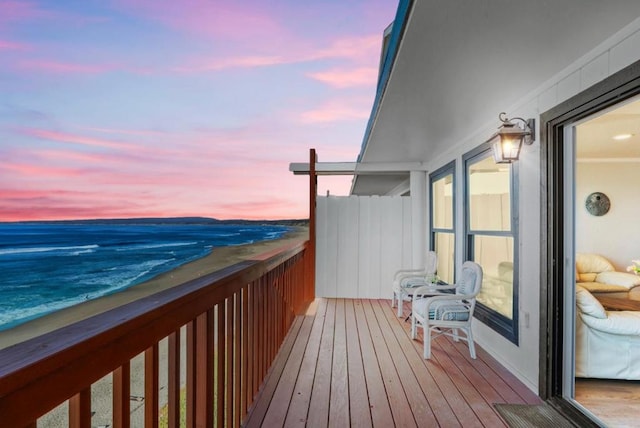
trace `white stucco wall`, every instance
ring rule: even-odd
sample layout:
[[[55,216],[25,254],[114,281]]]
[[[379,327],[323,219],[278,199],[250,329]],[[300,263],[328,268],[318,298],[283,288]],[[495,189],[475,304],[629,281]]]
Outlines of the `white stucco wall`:
[[[603,255],[612,262],[617,269],[624,271],[632,259],[640,259],[640,227],[638,227],[638,219],[640,212],[640,196],[638,190],[640,183],[640,162],[603,162],[593,163],[578,162],[576,166],[576,251],[586,253],[595,253]],[[602,216],[592,216],[586,209],[584,203],[588,195],[595,191],[605,193],[612,203],[609,212]]]
[[[477,342],[508,368],[533,390],[538,391],[540,294],[540,249],[541,223],[540,188],[541,184],[540,169],[540,145],[538,136],[536,144],[524,147],[519,164],[519,232],[520,236],[519,273],[519,305],[520,323],[519,328],[520,344],[516,346],[480,322],[475,323],[474,332]],[[516,105],[504,105],[503,109],[511,116],[536,117],[536,127],[540,127],[540,114],[577,94],[640,59],[640,18],[636,20],[605,41],[565,69],[559,70],[555,76],[548,80],[539,82],[538,88],[525,96]],[[453,159],[457,160],[456,225],[457,231],[464,231],[463,191],[464,173],[462,155],[483,143],[495,130],[496,120],[483,128],[467,128],[464,133],[469,136],[431,158],[426,166],[430,170],[436,170]],[[640,257],[630,248],[613,257],[616,264],[622,265],[629,256]],[[629,194],[620,194],[621,190],[614,190],[611,182],[614,205],[623,198],[630,198]],[[463,248],[463,233],[458,233],[456,247]],[[464,255],[459,250],[457,265],[462,265]],[[464,121],[459,124],[464,128]],[[635,183],[639,182],[636,174]]]

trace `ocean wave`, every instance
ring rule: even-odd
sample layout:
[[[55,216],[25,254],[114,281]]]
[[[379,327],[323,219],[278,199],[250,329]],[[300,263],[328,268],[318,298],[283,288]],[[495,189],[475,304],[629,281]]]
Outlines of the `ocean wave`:
[[[100,246],[92,243],[92,245],[77,246],[59,247],[40,247],[20,248],[16,248],[0,249],[0,255],[9,255],[16,254],[35,253],[49,252],[60,251],[65,251],[74,250],[79,251],[94,250]]]
[[[110,275],[109,281],[112,285],[92,292],[84,292],[77,295],[46,303],[39,304],[34,306],[24,306],[16,307],[0,312],[0,331],[47,314],[56,311],[90,300],[105,296],[127,288],[136,283],[137,280],[152,272],[156,268],[170,262],[175,261],[175,257],[170,259],[154,260],[147,261],[136,265],[136,270],[130,269],[115,277]],[[94,285],[102,282],[98,277],[91,281],[85,281],[85,285]],[[10,288],[21,288],[29,286],[14,286]]]
[[[35,306],[15,308],[0,312],[0,330],[8,329],[16,325],[41,316],[46,314],[72,306],[86,300],[85,296],[80,296],[71,298],[40,304]]]
[[[129,251],[149,249],[171,247],[190,246],[199,244],[198,240],[193,242],[181,242],[169,243],[147,244],[135,244],[127,247],[121,248],[116,249],[116,251]]]

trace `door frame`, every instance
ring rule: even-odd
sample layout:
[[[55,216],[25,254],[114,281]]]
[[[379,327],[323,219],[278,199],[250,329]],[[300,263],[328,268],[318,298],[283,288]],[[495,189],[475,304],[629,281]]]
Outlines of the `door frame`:
[[[579,422],[583,426],[598,426],[572,403],[562,396],[563,365],[564,283],[563,259],[564,255],[564,187],[565,183],[564,170],[564,134],[565,127],[640,94],[640,60],[545,112],[540,115],[541,173],[541,228],[542,238],[540,268],[540,329],[539,364],[539,396],[574,421]]]

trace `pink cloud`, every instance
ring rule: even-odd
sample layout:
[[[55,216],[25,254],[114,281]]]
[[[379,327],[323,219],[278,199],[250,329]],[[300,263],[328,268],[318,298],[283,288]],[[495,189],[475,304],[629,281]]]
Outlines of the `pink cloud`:
[[[45,166],[41,166],[33,164],[19,164],[15,163],[13,164],[6,164],[0,165],[0,168],[5,169],[23,176],[31,176],[47,178],[48,177],[75,177],[83,174],[81,171],[76,169]]]
[[[29,19],[46,16],[46,12],[42,11],[34,2],[19,0],[3,0],[0,4],[0,26],[4,23]]]
[[[287,212],[292,214],[292,217],[301,218],[308,217],[308,213],[303,213],[295,203],[290,200],[274,198],[263,200],[256,200],[249,202],[238,202],[226,204],[219,204],[213,212],[213,216],[217,218],[232,218],[255,219],[263,219],[273,217],[275,213]],[[242,216],[239,218],[240,212]]]
[[[254,55],[221,57],[217,55],[213,58],[206,57],[194,58],[188,60],[186,65],[175,67],[171,71],[182,72],[207,72],[238,68],[253,68],[336,59],[347,60],[352,63],[367,63],[379,55],[381,40],[380,36],[349,36],[334,40],[325,47],[310,46],[309,43],[296,41],[289,46],[286,52],[282,52],[281,49],[270,45],[268,49],[277,49],[278,55]],[[365,79],[375,82],[377,69],[364,67],[353,70],[333,70],[319,75],[318,80],[325,79],[335,81],[340,79],[339,73],[343,73],[342,80],[351,79],[349,86],[354,86]],[[336,75],[331,77],[330,72]]]
[[[114,66],[103,65],[97,65],[79,64],[42,60],[26,60],[17,64],[18,68],[29,71],[35,71],[56,74],[99,74],[115,70]]]
[[[0,40],[0,51],[3,50],[24,50],[28,48],[27,44],[8,41],[6,40]]]
[[[274,36],[282,33],[282,27],[266,13],[260,10],[259,4],[255,3],[250,4],[243,2],[222,1],[178,0],[161,1],[155,0],[120,0],[116,3],[123,9],[135,14],[163,24],[170,28],[187,33],[211,37],[221,37],[237,40],[252,40],[259,43],[265,36],[272,40]]]
[[[332,100],[312,110],[304,111],[299,114],[299,120],[303,123],[313,124],[314,123],[324,123],[368,119],[370,112],[370,108],[368,104],[364,103],[357,103],[352,100]]]
[[[183,72],[198,72],[217,71],[235,68],[253,68],[277,65],[289,63],[294,61],[278,56],[247,56],[245,57],[236,57],[208,59],[196,61],[191,65],[182,66],[173,68],[174,71]]]
[[[370,59],[372,55],[376,57],[379,55],[382,39],[381,35],[354,36],[349,36],[340,38],[332,41],[328,47],[319,49],[310,55],[311,58],[316,59],[339,58],[345,58],[353,60],[358,59]]]
[[[349,69],[334,69],[321,72],[309,73],[308,76],[333,87],[340,88],[345,88],[357,86],[373,86],[377,78],[378,69],[372,67],[359,67],[361,68]]]
[[[132,144],[108,140],[89,137],[62,132],[31,128],[21,129],[22,134],[28,135],[42,139],[54,141],[81,145],[117,149],[133,149],[137,147]]]
[[[110,128],[90,127],[85,127],[81,129],[84,129],[103,133],[112,134],[128,135],[145,136],[162,136],[173,135],[166,132],[149,130],[143,130],[121,129]]]

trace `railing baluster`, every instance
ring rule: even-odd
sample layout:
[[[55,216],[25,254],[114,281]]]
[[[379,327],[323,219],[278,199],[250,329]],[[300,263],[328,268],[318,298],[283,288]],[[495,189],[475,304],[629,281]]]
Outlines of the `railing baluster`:
[[[248,410],[250,401],[248,395],[248,391],[250,388],[248,349],[249,349],[248,344],[249,339],[248,337],[250,317],[249,316],[249,296],[249,285],[245,285],[242,289],[241,295],[242,305],[241,344],[242,348],[241,354],[242,356],[241,379],[241,389],[240,410],[241,418]]]
[[[216,423],[216,427],[224,427],[225,379],[225,355],[224,357],[225,349],[225,302],[223,301],[217,305],[217,330],[216,357],[217,359],[215,385],[216,389],[216,398],[215,402],[216,406],[216,413],[215,417]]]
[[[195,425],[195,418],[196,386],[195,373],[197,349],[195,337],[196,335],[197,324],[194,320],[186,324],[186,389],[185,393],[186,397],[186,413],[185,417],[187,428],[193,428]]]
[[[145,351],[144,379],[145,387],[144,414],[145,412],[145,427],[158,428],[159,406],[158,398],[159,392],[159,348],[157,342]]]
[[[127,362],[113,372],[112,384],[113,392],[113,402],[112,400],[113,417],[112,421],[114,428],[130,428],[130,362]]]
[[[69,399],[69,428],[91,428],[91,387],[89,386],[78,393]]]
[[[168,336],[168,342],[168,421],[168,428],[179,428],[180,422],[180,330],[177,330]]]
[[[235,319],[234,320],[234,373],[233,377],[234,381],[234,417],[233,426],[237,428],[240,424],[242,416],[245,412],[242,408],[242,394],[241,390],[242,376],[242,355],[241,351],[242,341],[242,294],[244,289],[241,289],[235,296],[234,301],[235,305],[234,314]]]
[[[197,325],[195,333],[196,351],[195,380],[195,418],[194,425],[197,427],[211,427],[214,421],[213,412],[213,395],[214,361],[213,348],[215,316],[214,309],[211,309],[206,312],[198,316],[196,321]]]
[[[233,409],[234,405],[233,401],[234,397],[233,390],[233,378],[234,368],[233,325],[234,313],[233,296],[226,299],[226,343],[224,355],[225,363],[225,384],[226,388],[225,397],[225,426],[233,426]]]
[[[256,302],[257,284],[256,286],[257,281],[252,281],[250,288],[250,300],[249,304],[250,308],[249,313],[250,318],[249,339],[248,345],[251,351],[248,354],[249,358],[248,369],[250,382],[248,383],[249,387],[248,396],[248,407],[252,404],[257,388],[256,387],[257,382],[256,377],[258,356],[257,355],[257,334],[258,336],[256,317],[256,310],[257,306]]]

